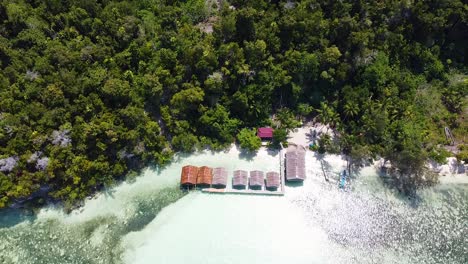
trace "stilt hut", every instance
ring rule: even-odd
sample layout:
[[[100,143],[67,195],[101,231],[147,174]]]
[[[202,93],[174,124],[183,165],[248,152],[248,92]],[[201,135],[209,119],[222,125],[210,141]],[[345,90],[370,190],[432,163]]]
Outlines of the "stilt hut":
[[[296,145],[292,145],[287,148],[285,159],[286,181],[302,181],[306,178],[305,165],[305,148],[300,145],[294,146]]]
[[[253,170],[255,171],[250,171],[250,175],[249,184],[250,188],[255,189],[260,189],[263,187],[264,183],[264,175],[263,171]]]
[[[276,190],[279,188],[280,184],[280,177],[279,173],[275,172],[267,172],[266,175],[266,188],[269,190]]]
[[[186,186],[192,186],[196,184],[197,182],[198,171],[198,167],[190,165],[187,165],[183,167],[181,173],[181,185]]]
[[[213,169],[213,173],[212,184],[213,187],[221,188],[225,188],[227,184],[228,172],[225,168],[221,167],[218,167]]]
[[[197,178],[197,185],[211,185],[212,181],[212,168],[205,166],[203,166],[199,168]]]
[[[240,189],[245,189],[246,185],[247,187],[248,180],[248,176],[247,171],[241,170],[235,170],[233,174],[232,182],[233,188]]]

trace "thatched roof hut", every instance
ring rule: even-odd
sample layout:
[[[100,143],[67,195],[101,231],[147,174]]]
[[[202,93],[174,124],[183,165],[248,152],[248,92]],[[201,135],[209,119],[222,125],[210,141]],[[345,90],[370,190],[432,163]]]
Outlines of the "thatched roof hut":
[[[211,185],[212,181],[212,168],[205,166],[203,166],[199,168],[197,178],[197,185]]]
[[[305,148],[300,145],[296,146],[292,145],[288,147],[286,153],[285,160],[286,180],[291,181],[302,181],[306,178],[305,163]]]
[[[253,170],[255,171],[250,171],[250,176],[249,183],[250,187],[262,187],[264,184],[264,173],[263,171]]]
[[[213,169],[213,173],[212,184],[214,186],[220,186],[224,187],[227,185],[228,173],[227,169],[222,167],[218,167]]]
[[[232,183],[233,187],[243,187],[247,186],[248,178],[248,176],[247,171],[241,170],[235,170],[233,174]]]
[[[190,165],[185,165],[187,166],[182,167],[181,176],[181,185],[195,185],[197,182],[198,171],[198,167]]]
[[[280,177],[279,173],[275,172],[267,172],[266,175],[266,188],[271,189],[275,189],[279,188],[280,184]]]

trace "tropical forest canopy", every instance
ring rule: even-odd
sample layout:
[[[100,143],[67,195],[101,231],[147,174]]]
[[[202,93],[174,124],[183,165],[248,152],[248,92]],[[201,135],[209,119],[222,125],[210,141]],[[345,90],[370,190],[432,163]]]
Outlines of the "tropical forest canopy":
[[[437,158],[444,153],[440,146],[446,143],[442,128],[450,127],[456,136],[466,134],[467,126],[463,119],[467,93],[468,6],[460,0],[411,1],[315,0],[294,1],[238,0],[225,1],[175,0],[94,1],[90,0],[2,0],[0,8],[0,208],[42,189],[50,190],[51,197],[73,204],[99,189],[136,172],[146,165],[167,163],[175,151],[191,151],[202,148],[222,149],[238,138],[247,149],[254,150],[260,146],[253,134],[256,126],[273,125],[271,117],[274,113],[280,121],[276,136],[284,139],[286,131],[298,125],[297,119],[316,117],[336,128],[340,136],[338,141],[322,140],[324,151],[341,151],[354,157],[381,155],[395,164],[402,174],[411,175],[402,183],[414,186],[420,166],[428,157]]]

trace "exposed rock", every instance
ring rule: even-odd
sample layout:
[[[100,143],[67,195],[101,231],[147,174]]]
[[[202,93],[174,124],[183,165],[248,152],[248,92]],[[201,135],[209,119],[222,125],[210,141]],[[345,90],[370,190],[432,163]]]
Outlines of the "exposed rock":
[[[57,145],[61,145],[59,146],[65,147],[71,144],[71,139],[69,135],[69,132],[71,132],[67,129],[59,131],[55,130],[54,130],[51,137],[52,143],[52,144]]]
[[[49,158],[48,157],[44,157],[37,160],[36,167],[35,165],[36,169],[41,170],[45,170],[47,167],[49,162]]]
[[[13,170],[17,163],[19,159],[17,156],[11,156],[13,157],[3,158],[5,159],[0,159],[0,171],[3,172],[9,172]]]
[[[35,152],[31,155],[27,161],[28,163],[32,163],[37,161],[42,154],[42,152],[41,151],[37,151]]]
[[[296,7],[296,3],[293,1],[288,0],[284,5],[284,8],[287,9],[292,9]]]
[[[32,81],[33,81],[39,77],[39,73],[35,71],[27,70],[25,76],[26,79]]]

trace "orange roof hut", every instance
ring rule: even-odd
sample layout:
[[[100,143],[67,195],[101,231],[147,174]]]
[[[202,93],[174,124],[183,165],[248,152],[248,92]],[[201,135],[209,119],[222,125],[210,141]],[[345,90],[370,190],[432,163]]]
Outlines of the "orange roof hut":
[[[228,176],[228,172],[225,168],[221,167],[218,167],[213,169],[213,172],[212,185],[216,187],[226,187],[227,183]]]
[[[194,185],[197,183],[198,169],[199,171],[198,167],[190,165],[185,165],[187,166],[182,167],[181,178],[181,185]]]
[[[263,171],[253,170],[255,171],[250,171],[250,173],[249,186],[252,188],[261,188],[264,184],[264,175]]]
[[[212,176],[213,178],[212,171],[213,171],[212,168],[205,166],[203,166],[199,168],[198,172],[197,181],[196,180],[197,185],[211,185],[212,181]]]
[[[280,185],[280,177],[279,173],[275,172],[267,172],[266,175],[266,188],[272,190],[276,190]]]

